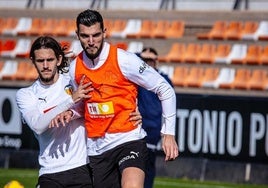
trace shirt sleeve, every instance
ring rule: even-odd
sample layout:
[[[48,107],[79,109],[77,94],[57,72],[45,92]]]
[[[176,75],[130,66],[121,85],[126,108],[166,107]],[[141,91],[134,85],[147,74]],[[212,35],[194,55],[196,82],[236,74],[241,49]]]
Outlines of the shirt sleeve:
[[[64,101],[50,110],[46,112],[42,112],[38,107],[38,100],[34,95],[34,94],[26,89],[19,89],[16,95],[16,101],[19,109],[22,115],[22,117],[29,127],[37,134],[41,134],[47,130],[50,122],[56,115],[64,111],[69,109],[74,103],[71,97],[68,98]]]
[[[78,84],[75,79],[75,71],[76,59],[72,61],[69,68],[70,83],[72,86],[75,92],[77,90],[78,86]],[[83,101],[80,102],[72,106],[71,109],[73,113],[75,118],[84,117],[84,105]]]
[[[78,85],[75,80],[75,69],[76,59],[74,59],[70,64],[69,69],[70,83],[73,87],[74,90],[77,90],[78,86]]]
[[[164,134],[175,135],[176,113],[176,97],[175,92],[171,85],[166,81],[164,77],[159,74],[156,70],[144,62],[135,54],[123,51],[119,49],[118,52],[118,60],[120,68],[124,76],[131,81],[140,86],[152,92],[156,93],[161,102],[162,108],[163,123],[161,131]]]

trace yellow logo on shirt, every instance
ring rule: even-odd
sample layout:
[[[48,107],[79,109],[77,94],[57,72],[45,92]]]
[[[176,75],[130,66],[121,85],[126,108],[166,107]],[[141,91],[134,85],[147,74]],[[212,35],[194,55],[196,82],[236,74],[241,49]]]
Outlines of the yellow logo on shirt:
[[[107,115],[114,114],[114,111],[113,102],[111,101],[107,102],[99,103],[88,103],[87,106],[89,114],[94,115]]]

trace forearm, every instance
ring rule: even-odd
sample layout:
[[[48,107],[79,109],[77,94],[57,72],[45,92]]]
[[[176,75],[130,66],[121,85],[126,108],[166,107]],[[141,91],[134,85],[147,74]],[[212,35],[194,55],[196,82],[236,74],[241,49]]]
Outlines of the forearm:
[[[23,117],[31,129],[37,134],[41,134],[47,130],[50,123],[53,118],[58,114],[69,109],[74,103],[72,99],[73,98],[69,98],[63,102],[47,112],[42,114],[36,115],[33,114],[37,112],[35,112],[29,111],[27,114],[23,115]]]
[[[174,89],[169,85],[165,84],[161,84],[157,92],[158,96],[161,101],[162,109],[163,123],[161,131],[162,134],[175,135],[176,116],[176,97]]]
[[[176,117],[176,105],[173,104],[176,104],[176,97],[171,97],[167,99],[161,101],[162,105],[162,109],[163,123],[161,130],[161,132],[162,134],[175,135]]]

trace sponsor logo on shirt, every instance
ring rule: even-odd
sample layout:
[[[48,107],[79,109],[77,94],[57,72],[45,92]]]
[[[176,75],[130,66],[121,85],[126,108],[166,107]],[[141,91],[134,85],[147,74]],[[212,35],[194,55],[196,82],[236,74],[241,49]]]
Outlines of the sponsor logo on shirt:
[[[94,115],[109,115],[114,114],[114,110],[113,103],[112,101],[107,101],[109,102],[97,103],[87,103],[87,106],[89,114]]]
[[[144,62],[143,62],[141,66],[139,68],[139,73],[142,74],[145,70],[145,69],[149,67],[149,65]]]

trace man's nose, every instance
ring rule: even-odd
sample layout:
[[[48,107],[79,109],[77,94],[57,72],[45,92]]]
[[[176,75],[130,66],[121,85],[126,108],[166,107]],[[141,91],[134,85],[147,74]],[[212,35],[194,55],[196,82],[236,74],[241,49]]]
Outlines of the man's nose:
[[[44,60],[43,65],[44,68],[47,68],[49,63],[47,60]]]
[[[88,42],[89,44],[93,44],[94,40],[93,41],[93,36],[90,36]]]

